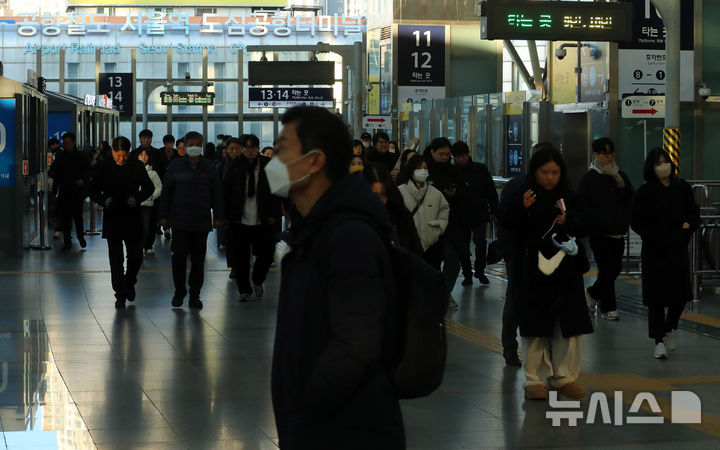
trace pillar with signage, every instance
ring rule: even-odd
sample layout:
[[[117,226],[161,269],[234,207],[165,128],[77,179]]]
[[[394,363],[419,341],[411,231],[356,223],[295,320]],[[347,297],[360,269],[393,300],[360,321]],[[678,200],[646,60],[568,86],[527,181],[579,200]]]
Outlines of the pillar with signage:
[[[506,117],[505,124],[505,144],[506,149],[505,154],[505,173],[506,177],[511,178],[521,175],[524,171],[524,123],[523,106],[526,96],[525,92],[511,92],[506,94],[506,98],[505,113]]]

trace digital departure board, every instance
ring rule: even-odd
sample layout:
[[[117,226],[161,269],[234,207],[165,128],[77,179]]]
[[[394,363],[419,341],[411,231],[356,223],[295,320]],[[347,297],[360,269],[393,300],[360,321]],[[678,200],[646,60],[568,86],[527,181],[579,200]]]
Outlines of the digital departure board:
[[[539,1],[518,1],[486,0],[479,4],[483,39],[521,39],[554,41],[559,40],[572,40],[618,42],[632,40],[633,7],[632,3],[563,2]]]

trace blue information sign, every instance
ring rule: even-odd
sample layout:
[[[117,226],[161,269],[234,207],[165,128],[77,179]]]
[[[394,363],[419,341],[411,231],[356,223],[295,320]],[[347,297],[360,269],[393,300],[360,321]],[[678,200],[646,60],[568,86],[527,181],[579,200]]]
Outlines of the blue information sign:
[[[0,186],[15,186],[15,144],[14,140],[15,126],[15,99],[0,99]]]
[[[72,120],[73,116],[71,112],[48,112],[48,139],[55,137],[61,142],[62,135],[66,132],[72,132]]]

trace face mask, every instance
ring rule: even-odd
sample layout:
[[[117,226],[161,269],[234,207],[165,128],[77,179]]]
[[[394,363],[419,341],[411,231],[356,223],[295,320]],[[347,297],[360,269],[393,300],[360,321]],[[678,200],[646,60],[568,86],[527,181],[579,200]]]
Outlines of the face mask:
[[[309,174],[304,176],[297,180],[291,180],[288,168],[291,165],[320,150],[313,150],[308,153],[288,163],[284,163],[278,158],[274,158],[269,162],[265,168],[265,172],[270,186],[271,193],[280,197],[288,198],[291,187],[297,183],[302,181],[311,175]]]
[[[369,148],[370,144],[370,142],[368,141],[363,141],[362,144],[364,148]]]
[[[186,147],[185,149],[188,156],[193,157],[197,157],[201,156],[202,152],[202,147],[196,146],[192,146],[190,147]]]
[[[672,167],[670,163],[664,163],[657,166],[654,169],[656,175],[659,179],[666,178],[670,176]]]
[[[363,171],[364,170],[364,166],[360,166],[356,165],[357,166],[351,166],[349,169],[350,174],[351,174]]]
[[[413,172],[413,178],[416,182],[421,183],[425,183],[429,176],[429,174],[428,170],[424,169],[418,169]]]

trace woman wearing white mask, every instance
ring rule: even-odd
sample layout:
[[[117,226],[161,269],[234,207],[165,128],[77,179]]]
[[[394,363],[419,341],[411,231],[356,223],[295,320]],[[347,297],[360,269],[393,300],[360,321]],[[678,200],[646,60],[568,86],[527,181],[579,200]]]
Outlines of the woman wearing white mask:
[[[448,225],[450,206],[443,194],[437,189],[427,183],[427,179],[429,175],[427,164],[420,155],[415,155],[407,162],[407,179],[398,180],[399,186],[405,205],[412,214],[424,251],[423,258],[440,271],[442,259],[442,252],[440,240]]]
[[[642,280],[643,302],[648,308],[649,337],[655,340],[654,357],[660,359],[666,359],[669,351],[675,350],[674,334],[686,302],[692,300],[690,265],[688,245],[694,231],[700,226],[699,208],[695,201],[691,186],[676,175],[676,167],[667,152],[659,147],[649,152],[645,162],[643,175],[646,182],[637,190],[631,213],[631,228],[642,237]]]

